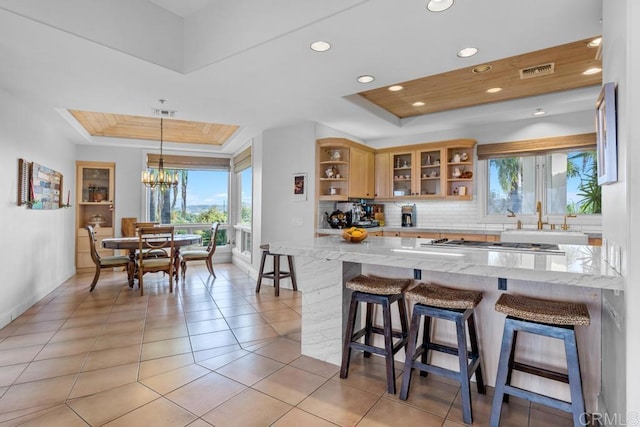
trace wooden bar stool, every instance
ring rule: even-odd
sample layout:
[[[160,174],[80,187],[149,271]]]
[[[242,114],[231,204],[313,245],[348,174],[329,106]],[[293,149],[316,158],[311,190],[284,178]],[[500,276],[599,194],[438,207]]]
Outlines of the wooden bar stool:
[[[256,288],[256,293],[260,292],[261,285],[263,277],[273,279],[275,291],[275,296],[279,296],[280,286],[280,279],[287,278],[291,278],[292,286],[294,291],[298,291],[295,275],[293,260],[293,256],[287,255],[289,271],[284,271],[280,270],[280,254],[274,254],[269,251],[269,244],[264,244],[259,247],[263,250]],[[273,258],[273,270],[269,272],[264,272],[266,257],[271,255]]]
[[[510,395],[572,413],[574,426],[585,426],[585,407],[574,326],[579,325],[590,325],[590,318],[586,304],[544,300],[502,293],[495,306],[496,311],[506,314],[504,330],[491,413],[490,426],[499,426],[503,400],[507,401]],[[517,334],[521,331],[564,340],[568,374],[561,373],[521,363],[515,361],[515,354]],[[513,369],[567,383],[570,388],[571,402],[567,402],[544,395],[512,386],[511,380]]]
[[[482,371],[474,318],[474,310],[482,298],[482,293],[478,291],[454,289],[427,283],[421,283],[414,288],[407,291],[405,295],[408,299],[414,302],[400,396],[400,400],[407,400],[413,367],[419,369],[424,377],[429,373],[447,377],[458,381],[461,386],[463,417],[464,423],[472,424],[472,410],[470,388],[470,378],[475,372],[477,389],[480,394],[486,394]],[[457,335],[457,348],[432,342],[431,337],[431,318],[443,319],[455,322]],[[428,358],[430,349],[457,356],[459,363],[459,370],[455,371],[430,364]],[[424,318],[423,341],[418,347],[417,338],[420,325]],[[471,351],[467,351],[467,337],[465,323],[468,328]]]
[[[412,283],[412,279],[399,279],[360,275],[348,281],[345,286],[353,291],[349,311],[344,339],[340,378],[347,378],[352,349],[363,350],[365,357],[369,357],[373,353],[384,356],[386,364],[387,386],[388,393],[395,394],[396,390],[395,377],[394,354],[402,348],[406,346],[408,334],[408,324],[406,307],[403,295],[403,291]],[[391,305],[397,301],[400,315],[401,331],[393,331],[391,321]],[[354,332],[357,315],[358,306],[361,302],[366,304],[366,319],[364,327]],[[373,304],[378,304],[382,307],[383,327],[373,326]],[[384,347],[377,347],[372,344],[372,333],[384,335]],[[393,338],[401,338],[394,345]],[[364,335],[364,343],[359,342]]]

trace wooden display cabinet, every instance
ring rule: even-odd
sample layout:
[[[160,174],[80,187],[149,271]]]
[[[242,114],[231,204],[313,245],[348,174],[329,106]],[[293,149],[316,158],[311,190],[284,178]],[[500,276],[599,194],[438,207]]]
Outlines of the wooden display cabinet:
[[[376,171],[379,181],[387,178],[391,191],[385,195],[377,195],[378,198],[401,199],[438,199],[455,197],[460,200],[471,200],[473,196],[473,161],[475,141],[468,139],[455,140],[389,148],[381,150],[376,155],[377,159],[388,154],[387,172]],[[379,183],[378,188],[384,188]],[[378,164],[383,165],[381,160]]]
[[[455,198],[459,200],[472,200],[474,191],[473,184],[474,165],[473,160],[474,156],[473,145],[462,145],[447,148],[447,172],[446,195],[449,198]]]
[[[325,138],[317,141],[316,150],[317,166],[316,170],[317,184],[317,200],[332,201],[345,201],[350,198],[373,199],[374,195],[374,151],[370,148],[344,138]]]
[[[391,153],[390,158],[392,165],[392,192],[391,196],[394,198],[415,198],[417,197],[425,199],[443,197],[444,192],[442,182],[442,166],[441,159],[443,156],[443,150],[435,145],[412,151],[406,151]]]
[[[77,161],[76,166],[76,269],[80,273],[94,270],[95,266],[91,258],[88,234],[85,228],[88,225],[93,225],[96,233],[98,251],[105,256],[113,255],[113,250],[102,250],[101,239],[114,236],[115,163],[95,162],[89,162]]]

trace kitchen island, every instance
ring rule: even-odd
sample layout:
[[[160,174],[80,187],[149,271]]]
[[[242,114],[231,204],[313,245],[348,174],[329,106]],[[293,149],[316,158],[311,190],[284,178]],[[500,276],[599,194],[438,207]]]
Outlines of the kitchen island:
[[[542,298],[584,302],[590,310],[591,326],[576,328],[587,408],[594,409],[600,385],[601,338],[600,331],[601,289],[622,290],[622,278],[601,261],[600,247],[561,244],[558,252],[549,253],[528,251],[441,247],[430,245],[430,239],[387,237],[371,237],[358,244],[347,243],[338,236],[329,236],[296,241],[270,243],[270,252],[295,256],[298,286],[302,293],[302,354],[339,365],[341,358],[342,337],[350,293],[344,286],[345,281],[361,273],[395,277],[419,277],[423,280],[453,287],[482,290],[484,297],[477,309],[477,318],[480,346],[487,383],[492,386],[495,380],[504,316],[494,311],[495,301],[504,290],[498,290],[498,282],[505,283],[507,292]],[[542,363],[548,367],[561,369],[565,366],[564,351],[561,343],[544,337],[523,336],[518,345],[527,362]],[[515,373],[514,384],[533,389],[542,389],[558,398],[569,400],[568,387],[564,384]],[[435,334],[437,340],[452,341],[455,334],[452,326],[439,321]],[[436,363],[455,368],[457,362],[443,355]],[[396,357],[402,361],[405,355],[400,351]]]

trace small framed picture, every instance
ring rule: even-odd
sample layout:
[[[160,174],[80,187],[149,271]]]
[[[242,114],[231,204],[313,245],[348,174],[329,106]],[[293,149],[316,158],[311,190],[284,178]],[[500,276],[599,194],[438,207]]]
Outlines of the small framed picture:
[[[615,84],[612,82],[604,84],[600,94],[596,103],[596,128],[597,150],[597,163],[598,185],[610,184],[617,181],[617,143],[616,120],[616,107]]]
[[[294,173],[293,176],[293,201],[306,201],[307,195],[307,173]]]

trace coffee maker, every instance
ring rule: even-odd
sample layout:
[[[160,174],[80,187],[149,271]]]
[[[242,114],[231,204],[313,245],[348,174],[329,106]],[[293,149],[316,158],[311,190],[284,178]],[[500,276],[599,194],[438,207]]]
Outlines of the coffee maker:
[[[412,227],[416,226],[416,204],[410,205],[403,205],[401,208],[401,213],[402,227]]]

